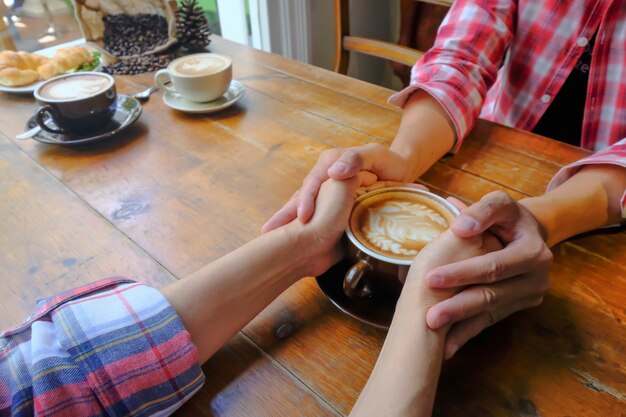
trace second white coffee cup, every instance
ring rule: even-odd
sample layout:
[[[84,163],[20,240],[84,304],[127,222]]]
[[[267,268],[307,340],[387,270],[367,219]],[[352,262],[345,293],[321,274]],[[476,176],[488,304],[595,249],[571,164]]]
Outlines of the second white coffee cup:
[[[212,53],[203,53],[185,56],[172,61],[166,69],[159,70],[154,77],[155,84],[162,90],[171,94],[177,94],[188,100],[196,102],[209,102],[218,99],[227,91],[232,80],[232,59],[226,56]],[[173,87],[165,85],[168,79],[172,81]]]

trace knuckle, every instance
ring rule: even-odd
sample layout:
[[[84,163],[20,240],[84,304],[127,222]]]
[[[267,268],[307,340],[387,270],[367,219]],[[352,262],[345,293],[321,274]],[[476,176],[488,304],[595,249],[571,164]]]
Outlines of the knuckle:
[[[355,166],[360,167],[363,163],[363,158],[362,153],[358,150],[354,149],[350,149],[344,153],[342,158],[344,162],[351,166]]]
[[[482,295],[484,304],[488,307],[492,307],[496,306],[498,302],[498,298],[496,293],[494,289],[490,287],[486,286],[482,288]]]
[[[492,260],[485,264],[484,278],[485,282],[494,282],[499,280],[503,275],[504,271],[504,267],[500,262],[496,260]]]
[[[490,193],[486,196],[486,200],[490,203],[496,205],[504,205],[514,203],[514,201],[508,194],[503,191],[499,190],[497,190]]]
[[[481,200],[484,206],[483,208],[484,218],[490,218],[500,211],[511,206],[516,206],[516,203],[514,199],[504,192],[499,190],[489,193]]]
[[[554,258],[552,251],[542,242],[542,248],[538,256],[538,260],[541,266],[545,268],[547,268],[552,265]]]

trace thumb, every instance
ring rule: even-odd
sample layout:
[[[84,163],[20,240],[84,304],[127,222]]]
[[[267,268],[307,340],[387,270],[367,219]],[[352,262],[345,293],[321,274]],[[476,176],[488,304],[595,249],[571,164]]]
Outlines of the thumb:
[[[384,157],[388,149],[381,145],[377,144],[368,144],[368,145],[347,149],[327,171],[328,176],[337,180],[341,180],[351,178],[361,171],[370,171],[376,174],[380,174],[376,168],[377,163]]]
[[[461,215],[455,219],[450,228],[455,235],[462,238],[474,236],[483,232],[495,224],[509,222],[519,216],[519,208],[515,200],[505,193],[501,191],[496,191],[486,195],[478,202],[462,210]]]

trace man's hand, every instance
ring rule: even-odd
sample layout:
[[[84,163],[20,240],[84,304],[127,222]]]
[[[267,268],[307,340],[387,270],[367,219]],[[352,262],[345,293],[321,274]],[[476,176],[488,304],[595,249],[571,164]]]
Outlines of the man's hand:
[[[383,180],[405,181],[408,174],[407,163],[402,157],[380,144],[369,144],[362,146],[344,149],[330,149],[322,152],[316,164],[305,178],[302,186],[293,196],[262,228],[262,232],[266,233],[290,222],[297,217],[302,223],[307,223],[311,218],[315,210],[315,201],[321,186],[329,177],[339,181],[352,178],[362,171],[369,171],[375,175],[364,176],[362,186],[372,185],[377,179]]]
[[[446,339],[445,357],[450,358],[466,342],[487,327],[517,311],[539,305],[549,288],[548,270],[552,262],[552,254],[545,243],[538,223],[527,209],[503,192],[494,192],[483,197],[480,201],[465,209],[450,228],[457,236],[465,238],[478,235],[487,230],[499,239],[505,248],[497,251],[433,269],[425,276],[430,288],[470,287],[449,299],[436,305],[429,310],[427,317],[427,325],[433,329],[454,323]]]

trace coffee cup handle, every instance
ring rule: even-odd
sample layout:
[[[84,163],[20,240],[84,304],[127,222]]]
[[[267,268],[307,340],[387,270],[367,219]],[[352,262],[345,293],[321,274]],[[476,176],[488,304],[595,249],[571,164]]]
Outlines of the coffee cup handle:
[[[369,263],[365,260],[361,259],[349,269],[345,275],[343,282],[343,290],[345,295],[349,297],[364,297],[371,294],[371,289],[368,282],[365,282],[364,276],[367,272],[371,272],[373,269]],[[358,285],[363,281],[364,281],[363,285]]]
[[[176,89],[166,86],[165,83],[171,81],[170,76],[167,69],[161,69],[155,73],[154,77],[154,81],[157,87],[162,90],[170,94],[177,94]],[[168,79],[163,81],[166,77]]]
[[[54,116],[56,115],[56,111],[51,107],[47,105],[44,105],[37,110],[36,117],[35,119],[37,124],[44,130],[51,133],[62,134],[66,134],[67,132],[59,128],[55,129],[48,126],[45,122],[44,116],[47,114],[54,120]]]

